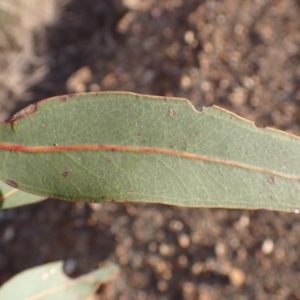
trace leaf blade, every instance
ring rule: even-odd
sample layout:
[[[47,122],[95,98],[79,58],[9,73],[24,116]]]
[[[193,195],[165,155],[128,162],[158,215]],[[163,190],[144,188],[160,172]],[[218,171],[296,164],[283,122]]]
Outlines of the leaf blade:
[[[59,299],[70,299],[79,300],[84,299],[89,295],[94,292],[95,287],[100,283],[107,282],[119,271],[119,267],[113,263],[109,263],[104,266],[89,273],[81,276],[75,279],[72,279],[66,276],[63,271],[63,263],[60,261],[43,265],[26,270],[18,274],[2,285],[0,289],[0,298],[3,299],[35,300],[40,299],[44,300]]]
[[[261,208],[292,211],[300,205],[300,167],[295,162],[300,161],[300,138],[271,129],[258,129],[250,122],[217,107],[205,108],[199,114],[186,99],[144,96],[128,93],[77,94],[67,99],[67,96],[57,97],[40,103],[13,118],[14,128],[8,123],[0,125],[0,158],[3,163],[0,167],[2,179],[17,182],[20,188],[32,193],[70,200],[81,200],[97,202],[114,201],[130,201],[161,202],[169,204],[192,206],[245,208]],[[34,178],[30,178],[21,171],[17,175],[10,171],[23,164],[31,168]],[[33,166],[33,162],[38,165],[38,169]]]
[[[32,204],[43,200],[45,198],[43,197],[34,195],[27,193],[26,193],[8,185],[1,181],[0,182],[0,209],[5,210],[3,209],[7,209],[14,208],[20,206]]]

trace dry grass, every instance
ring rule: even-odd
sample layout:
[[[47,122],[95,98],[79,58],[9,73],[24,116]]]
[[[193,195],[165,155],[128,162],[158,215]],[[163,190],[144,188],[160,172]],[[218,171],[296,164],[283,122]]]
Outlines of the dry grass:
[[[47,72],[44,62],[44,57],[38,57],[34,48],[34,36],[40,34],[45,25],[49,24],[55,20],[55,16],[56,0],[1,0],[0,3],[0,119],[2,120],[7,117],[9,113],[14,107],[16,102],[21,101],[26,101],[30,100],[30,95],[26,93],[26,89],[35,82],[41,79]],[[24,72],[30,66],[30,76]]]

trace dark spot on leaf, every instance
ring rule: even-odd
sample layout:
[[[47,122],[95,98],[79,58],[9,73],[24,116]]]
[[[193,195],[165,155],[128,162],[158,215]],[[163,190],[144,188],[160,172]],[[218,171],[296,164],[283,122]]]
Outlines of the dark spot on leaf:
[[[138,131],[137,136],[140,136],[142,134],[139,132]]]
[[[115,199],[111,199],[111,202],[114,203],[117,201]]]
[[[111,152],[115,152],[115,149],[111,149]]]
[[[107,160],[110,164],[111,163],[111,159],[107,158]]]
[[[15,188],[18,188],[18,186],[17,182],[16,182],[12,180],[7,180],[6,183],[11,186]]]
[[[75,96],[77,94],[70,94],[66,96],[69,98],[71,98]]]
[[[62,176],[63,174],[63,177],[67,177],[68,176],[68,172],[63,172]]]
[[[268,182],[272,184],[275,182],[273,181],[275,181],[273,176],[271,176],[268,178]]]
[[[143,139],[142,143],[146,143],[145,139],[144,141]]]

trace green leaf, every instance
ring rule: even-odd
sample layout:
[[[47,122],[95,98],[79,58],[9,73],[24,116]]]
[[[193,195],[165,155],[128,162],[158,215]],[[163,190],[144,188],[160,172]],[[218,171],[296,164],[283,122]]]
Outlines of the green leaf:
[[[40,299],[45,300],[67,300],[65,299],[79,300],[86,299],[96,291],[100,284],[108,281],[118,272],[119,268],[116,264],[110,263],[105,266],[75,279],[71,279],[65,275],[62,268],[63,264],[62,262],[54,262],[23,271],[15,276],[3,285],[0,289],[0,299],[36,300]]]
[[[267,209],[299,212],[300,204],[300,141],[298,137],[274,130],[256,128],[254,124],[218,107],[203,108],[202,112],[197,112],[187,100],[178,98],[155,97],[126,93],[100,93],[98,94],[83,94],[55,97],[32,105],[14,116],[10,121],[0,124],[0,178],[11,185],[30,193],[67,200],[96,202],[117,201],[126,201],[158,202],[186,206]]]
[[[26,193],[19,190],[8,185],[3,182],[0,181],[0,209],[6,209],[34,203],[41,201],[45,198],[43,197],[42,197]]]

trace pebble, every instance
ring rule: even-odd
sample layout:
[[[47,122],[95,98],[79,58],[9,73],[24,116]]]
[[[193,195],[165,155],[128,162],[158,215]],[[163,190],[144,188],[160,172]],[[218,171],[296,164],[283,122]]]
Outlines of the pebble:
[[[192,82],[190,77],[186,75],[183,75],[181,78],[180,85],[183,90],[188,90],[191,86],[191,84]]]
[[[174,231],[180,231],[183,227],[183,223],[181,221],[175,220],[171,220],[169,224],[170,229]]]
[[[245,104],[246,100],[247,100],[246,93],[245,89],[241,87],[238,87],[234,89],[232,93],[229,94],[229,100],[233,105],[237,105],[236,106]]]
[[[163,280],[159,280],[157,284],[157,287],[160,292],[165,292],[168,288],[167,282]]]
[[[199,262],[194,263],[191,270],[193,271],[191,272],[195,275],[199,275],[205,268],[202,262],[201,261],[197,261]]]
[[[183,233],[179,235],[178,240],[179,245],[183,248],[188,248],[190,244],[190,239],[189,235]]]
[[[216,243],[215,248],[215,252],[218,257],[223,257],[226,253],[226,248],[224,244],[225,243],[220,242],[218,243]]]
[[[237,268],[231,268],[228,274],[229,279],[232,285],[236,286],[234,287],[239,287],[243,285],[245,281],[246,277],[244,272],[241,269]]]
[[[171,255],[172,251],[171,247],[167,244],[166,243],[162,243],[159,247],[159,251],[161,255],[167,256]]]
[[[73,272],[74,274],[75,268],[76,270],[77,262],[73,259],[70,259],[66,260],[66,261],[64,265],[64,270],[67,275],[71,275]]]
[[[89,67],[82,67],[74,73],[69,77],[66,83],[66,85],[68,92],[72,93],[73,92],[79,93],[81,92],[85,92],[87,89],[86,85],[91,81],[92,77],[92,73]]]
[[[195,291],[195,287],[193,283],[189,282],[184,282],[182,286],[182,288],[185,293],[189,293],[190,294],[194,292]]]
[[[3,242],[9,242],[14,238],[15,234],[15,230],[13,226],[8,226],[5,230],[3,234]]]
[[[178,259],[178,262],[181,267],[186,267],[188,264],[188,258],[184,255],[180,255]]]
[[[268,255],[272,253],[274,248],[274,243],[271,239],[267,238],[269,239],[266,239],[263,243],[261,248],[262,252],[266,255]]]

